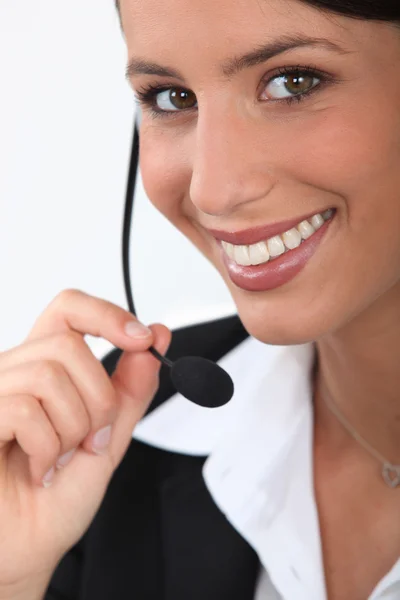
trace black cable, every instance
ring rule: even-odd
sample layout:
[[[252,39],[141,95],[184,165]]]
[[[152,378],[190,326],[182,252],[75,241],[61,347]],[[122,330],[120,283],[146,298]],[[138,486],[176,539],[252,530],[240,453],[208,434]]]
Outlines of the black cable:
[[[126,193],[123,225],[122,248],[123,275],[124,281],[125,293],[127,300],[129,311],[136,316],[136,310],[134,304],[131,281],[130,270],[130,238],[133,208],[139,162],[139,134],[137,124],[135,121],[128,176]],[[173,363],[167,358],[163,356],[154,348],[150,346],[149,350],[155,357],[167,366],[172,367]]]
[[[129,309],[132,314],[136,316],[136,312],[134,304],[131,285],[129,252],[130,250],[130,236],[134,198],[135,193],[138,167],[139,157],[139,135],[137,126],[135,122],[131,152],[126,193],[124,214],[122,246],[123,272],[125,291]]]

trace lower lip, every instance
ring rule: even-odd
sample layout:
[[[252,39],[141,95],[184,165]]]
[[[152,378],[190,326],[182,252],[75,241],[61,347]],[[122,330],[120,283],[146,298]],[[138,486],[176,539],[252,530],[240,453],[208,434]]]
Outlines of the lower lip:
[[[330,220],[326,221],[313,235],[302,243],[299,247],[288,251],[276,258],[272,259],[266,263],[254,266],[243,266],[230,259],[221,247],[224,263],[231,281],[239,287],[247,291],[265,291],[277,288],[291,281],[305,266],[316,251],[320,243],[336,215],[336,212]]]

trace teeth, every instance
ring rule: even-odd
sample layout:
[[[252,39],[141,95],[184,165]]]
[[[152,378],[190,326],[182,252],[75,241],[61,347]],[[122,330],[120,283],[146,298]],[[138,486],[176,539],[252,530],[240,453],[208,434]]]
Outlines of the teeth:
[[[328,220],[332,217],[334,213],[333,209],[328,209],[322,213],[314,215],[310,220],[304,220],[295,227],[280,235],[274,236],[266,241],[262,241],[251,245],[234,245],[224,241],[221,242],[223,249],[228,256],[238,264],[243,266],[258,265],[283,254],[288,250],[296,249],[302,242],[310,237]]]
[[[249,253],[249,248],[250,247],[241,245],[242,246],[234,246],[234,259],[236,263],[242,265],[246,266],[250,266],[251,264]]]
[[[272,257],[276,257],[284,253],[286,249],[281,237],[279,236],[275,236],[267,240],[267,247],[271,258]]]
[[[332,209],[328,209],[322,213],[324,220],[328,220],[329,219],[333,216],[334,210]]]
[[[313,229],[317,230],[324,224],[324,220],[322,216],[319,214],[315,215],[314,215],[311,220],[311,225],[315,228]]]
[[[315,230],[311,224],[306,220],[300,223],[297,227],[302,238],[304,240],[308,239],[308,238],[315,233]]]
[[[267,246],[266,242],[259,242],[259,243],[249,246],[249,254],[252,265],[256,265],[261,264],[268,261],[270,257]]]
[[[222,246],[225,252],[228,256],[229,258],[234,259],[234,245],[224,241],[221,241]]]
[[[283,241],[287,249],[293,249],[297,247],[301,244],[302,238],[301,234],[300,233],[297,228],[293,228],[286,232],[282,235]]]

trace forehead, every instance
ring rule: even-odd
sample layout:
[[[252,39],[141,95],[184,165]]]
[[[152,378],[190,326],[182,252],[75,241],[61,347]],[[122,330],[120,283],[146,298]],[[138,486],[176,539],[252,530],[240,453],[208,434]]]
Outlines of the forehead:
[[[317,9],[298,0],[120,0],[122,20],[128,51],[128,59],[137,58],[172,67],[185,75],[196,73],[201,78],[220,73],[220,67],[229,57],[245,55],[251,49],[267,44],[285,36],[299,36],[326,39],[343,48],[345,60],[347,54],[353,55],[353,60],[370,65],[380,65],[387,60],[387,55],[395,52],[397,56],[400,48],[400,33],[388,24],[346,17]]]
[[[207,46],[219,41],[238,44],[242,35],[264,38],[284,33],[303,32],[316,36],[322,33],[339,34],[341,28],[345,33],[348,19],[318,10],[297,0],[167,0],[121,0],[121,10],[124,30],[128,44],[137,46],[151,44],[158,40],[158,47],[164,51],[171,47],[176,48],[180,41],[187,46],[194,46],[201,42],[201,46],[197,46],[197,53],[207,50]],[[183,53],[186,47],[181,47]]]

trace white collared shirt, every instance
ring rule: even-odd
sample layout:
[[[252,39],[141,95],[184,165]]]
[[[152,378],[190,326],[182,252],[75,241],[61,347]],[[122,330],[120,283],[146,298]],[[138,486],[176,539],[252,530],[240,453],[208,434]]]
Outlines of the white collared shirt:
[[[190,455],[208,456],[203,468],[203,477],[213,499],[228,520],[257,553],[262,566],[254,600],[327,600],[319,525],[313,485],[313,423],[311,373],[315,350],[314,344],[291,346],[271,346],[249,337],[217,362],[231,375],[235,385],[234,396],[228,404],[217,409],[204,409],[176,394],[142,420],[135,429],[133,437],[159,448]],[[400,600],[400,563],[400,559],[381,581],[367,600]]]

